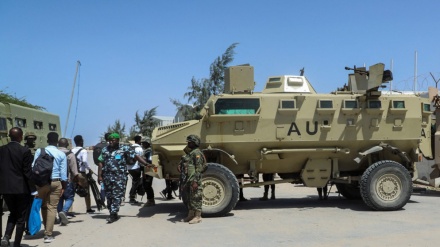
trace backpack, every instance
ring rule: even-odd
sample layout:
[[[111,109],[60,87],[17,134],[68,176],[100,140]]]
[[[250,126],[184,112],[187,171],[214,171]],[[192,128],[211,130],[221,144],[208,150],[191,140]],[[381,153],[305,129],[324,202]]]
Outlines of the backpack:
[[[99,160],[98,159],[101,154],[103,148],[107,146],[107,143],[98,143],[98,144],[94,146],[93,151],[93,159],[95,164],[97,165],[99,162]]]
[[[53,167],[53,163],[54,157],[53,157],[46,153],[45,149],[41,147],[40,152],[40,154],[35,161],[33,166],[32,169],[31,179],[37,186],[41,187],[45,185],[50,184],[51,180],[52,171]]]
[[[136,160],[135,158],[130,156],[130,151],[128,150],[124,152],[124,156],[126,164],[127,165],[135,165],[137,161]],[[131,145],[129,146],[130,150],[134,151],[136,147],[135,147]]]
[[[80,172],[80,165],[81,161],[79,160],[78,155],[84,148],[80,148],[75,154],[75,157],[76,159],[78,172]]]

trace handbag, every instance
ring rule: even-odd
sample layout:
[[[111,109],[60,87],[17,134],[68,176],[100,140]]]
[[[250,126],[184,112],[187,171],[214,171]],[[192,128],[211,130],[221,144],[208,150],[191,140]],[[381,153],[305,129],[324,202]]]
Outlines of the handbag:
[[[75,193],[81,197],[86,197],[88,194],[88,190],[85,188],[84,188],[78,184],[75,189]]]
[[[42,203],[42,199],[40,198],[34,198],[31,209],[29,217],[28,226],[30,235],[34,235],[40,231],[42,222],[40,214],[40,211]]]

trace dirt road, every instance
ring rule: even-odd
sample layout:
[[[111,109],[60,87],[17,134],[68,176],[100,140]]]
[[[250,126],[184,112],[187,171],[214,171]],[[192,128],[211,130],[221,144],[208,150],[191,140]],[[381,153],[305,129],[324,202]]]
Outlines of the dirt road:
[[[240,203],[228,216],[216,218],[205,218],[202,223],[193,225],[178,222],[187,215],[183,204],[177,199],[169,201],[163,200],[158,192],[165,187],[165,181],[154,179],[154,184],[157,205],[153,207],[125,204],[120,211],[121,219],[113,224],[107,224],[106,219],[109,211],[105,210],[92,214],[86,214],[84,199],[76,196],[74,206],[76,215],[67,226],[56,225],[54,231],[55,241],[49,244],[43,243],[43,232],[22,241],[22,246],[104,246],[108,247],[125,246],[428,246],[440,242],[438,231],[439,223],[440,193],[430,191],[423,193],[413,193],[410,201],[403,210],[387,212],[372,211],[360,200],[347,200],[337,194],[335,188],[332,189],[328,200],[322,201],[318,200],[316,189],[288,184],[276,185],[277,200],[259,201],[264,188],[245,188],[244,193],[249,201]],[[3,217],[3,226],[7,219],[8,211]],[[147,201],[144,196],[141,202]]]

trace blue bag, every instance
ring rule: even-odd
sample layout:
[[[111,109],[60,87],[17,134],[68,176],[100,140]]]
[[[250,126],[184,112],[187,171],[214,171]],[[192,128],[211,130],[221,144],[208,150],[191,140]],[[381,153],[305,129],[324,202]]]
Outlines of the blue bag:
[[[42,222],[40,214],[41,204],[42,206],[42,199],[40,198],[34,198],[32,206],[29,217],[28,226],[30,235],[34,235],[40,231]]]

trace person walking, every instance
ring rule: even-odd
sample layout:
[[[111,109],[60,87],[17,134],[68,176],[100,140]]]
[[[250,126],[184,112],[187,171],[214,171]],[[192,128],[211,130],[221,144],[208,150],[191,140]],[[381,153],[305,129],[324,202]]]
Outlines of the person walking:
[[[85,198],[86,209],[86,213],[92,213],[96,212],[91,207],[90,186],[87,177],[87,172],[92,174],[92,171],[88,163],[88,154],[87,150],[83,148],[84,142],[83,137],[80,135],[76,135],[74,138],[75,145],[76,147],[72,149],[72,151],[76,157],[78,165],[79,179],[78,177],[80,186],[86,189],[88,193],[87,194],[84,198]]]
[[[32,155],[30,149],[20,145],[23,139],[23,132],[21,128],[13,127],[9,131],[10,142],[6,145],[0,147],[0,193],[4,198],[10,212],[6,226],[4,236],[1,240],[1,247],[10,246],[10,239],[15,227],[15,239],[13,245],[15,247],[19,247],[25,230],[25,223],[29,205],[29,203],[32,197],[31,193],[36,192],[36,188],[34,184],[31,180],[31,173]]]
[[[26,132],[24,136],[24,146],[30,149],[32,156],[32,160],[33,160],[36,149],[35,150],[36,144],[36,142],[35,144],[37,138],[36,134],[33,132]],[[27,235],[30,235],[29,230],[29,225],[28,225],[30,213],[33,202],[34,197],[33,195],[30,199],[28,209],[26,214],[25,227],[25,231]]]
[[[104,135],[104,139],[100,142],[96,144],[93,148],[93,160],[95,165],[98,166],[99,161],[98,159],[101,154],[103,148],[108,146],[109,142],[108,143],[108,138],[111,133],[105,133]],[[106,201],[104,184],[102,183],[101,182],[100,196],[103,203]]]
[[[73,152],[68,149],[69,144],[67,138],[60,138],[58,145],[59,150],[66,154],[68,169],[68,182],[66,188],[64,192],[60,198],[57,208],[58,214],[62,225],[66,225],[69,223],[68,216],[68,212],[72,205],[74,201],[75,193],[75,184],[78,179],[78,172],[76,158]]]
[[[200,138],[195,135],[189,135],[186,140],[187,142],[187,148],[189,149],[189,153],[184,157],[184,170],[180,170],[179,172],[183,172],[185,175],[184,185],[184,189],[187,195],[189,195],[188,206],[188,216],[181,221],[185,222],[189,222],[189,224],[193,224],[200,223],[202,220],[201,216],[202,208],[203,190],[201,181],[203,172],[206,166],[206,159],[204,155],[199,148],[200,144]]]
[[[98,159],[98,183],[104,183],[107,201],[107,207],[110,213],[109,217],[107,219],[107,223],[113,223],[119,219],[118,213],[120,208],[121,200],[125,193],[127,177],[127,169],[126,152],[130,158],[133,158],[138,161],[143,165],[147,166],[147,162],[140,156],[136,155],[133,149],[128,146],[119,144],[120,136],[118,133],[112,133],[109,137],[109,145],[103,148],[101,154]]]
[[[139,203],[136,199],[137,190],[138,186],[142,186],[141,175],[141,166],[139,165],[139,161],[135,161],[137,162],[132,165],[127,165],[127,168],[130,175],[132,179],[132,183],[131,188],[129,192],[129,203],[132,204],[137,204]],[[132,148],[134,148],[134,152],[139,156],[142,156],[143,152],[143,150],[141,146],[141,141],[142,137],[138,135],[134,137],[135,144],[132,145]]]
[[[144,170],[144,173],[142,177],[142,183],[146,193],[147,197],[147,201],[144,205],[144,207],[153,206],[155,206],[154,191],[152,185],[153,181],[153,177],[147,174],[146,175]],[[143,150],[143,156],[147,163],[151,164],[151,154],[152,156],[151,143],[150,138],[146,137],[141,138],[141,143]]]
[[[66,156],[62,151],[58,150],[57,146],[59,135],[55,132],[49,132],[47,135],[47,141],[49,145],[45,149],[44,147],[45,152],[54,158],[53,162],[53,166],[50,183],[42,186],[37,186],[38,193],[38,197],[42,199],[41,213],[42,213],[43,224],[45,228],[44,235],[44,243],[50,243],[54,241],[53,232],[57,210],[57,206],[60,198],[67,186],[67,160]],[[33,168],[36,159],[40,156],[41,149],[37,148],[32,166]]]

